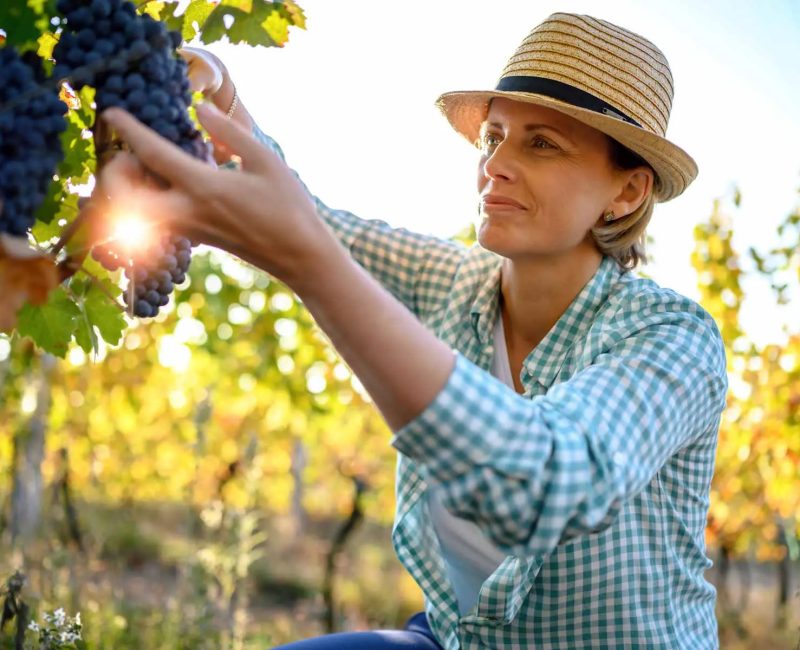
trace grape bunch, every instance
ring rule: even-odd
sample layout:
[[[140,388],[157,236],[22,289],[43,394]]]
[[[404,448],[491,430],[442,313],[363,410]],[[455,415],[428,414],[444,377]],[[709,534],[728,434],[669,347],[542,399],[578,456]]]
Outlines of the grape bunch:
[[[68,107],[59,99],[57,90],[49,84],[38,56],[30,52],[20,56],[13,47],[0,48],[0,232],[19,237],[24,236],[35,221],[34,213],[44,199],[50,182],[63,155],[60,135],[66,128],[65,114]]]
[[[93,254],[104,267],[112,271],[122,268],[131,269],[132,276],[128,289],[123,295],[124,301],[138,317],[151,317],[157,315],[159,308],[166,305],[175,286],[184,282],[191,257],[191,243],[187,238],[165,235],[137,254],[133,264],[129,266],[129,261],[117,250],[107,247],[96,247]]]
[[[191,98],[186,62],[174,52],[181,42],[180,33],[167,30],[164,24],[146,15],[138,15],[130,0],[58,0],[57,7],[67,21],[52,54],[57,62],[53,73],[60,78],[67,78],[77,91],[87,85],[94,87],[97,114],[110,107],[121,107],[192,156],[205,159],[209,156],[207,146],[188,114]],[[159,308],[165,305],[172,286],[183,282],[191,259],[191,243],[184,238],[169,235],[162,239],[146,259],[131,259],[122,246],[112,241],[96,246],[91,254],[110,271],[122,267],[131,286],[126,294],[137,297],[129,307],[134,315],[145,318],[157,315]]]

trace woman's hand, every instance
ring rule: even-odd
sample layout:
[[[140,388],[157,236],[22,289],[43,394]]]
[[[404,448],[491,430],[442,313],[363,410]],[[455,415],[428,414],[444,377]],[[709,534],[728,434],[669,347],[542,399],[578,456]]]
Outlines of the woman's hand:
[[[190,156],[120,109],[109,109],[101,116],[131,148],[133,154],[119,153],[101,172],[96,193],[109,207],[122,206],[141,215],[151,226],[189,237],[192,241],[222,248],[265,270],[298,291],[325,266],[324,257],[339,244],[317,214],[311,199],[299,182],[280,158],[258,142],[240,125],[229,120],[219,111],[206,103],[197,107],[197,116],[210,135],[216,149],[228,156],[236,154],[242,161],[242,171],[220,170]]]

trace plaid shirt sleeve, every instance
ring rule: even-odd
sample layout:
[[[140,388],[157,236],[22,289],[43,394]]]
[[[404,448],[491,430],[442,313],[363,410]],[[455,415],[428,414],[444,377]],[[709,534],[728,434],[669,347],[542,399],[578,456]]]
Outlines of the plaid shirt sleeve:
[[[379,282],[418,317],[424,318],[440,307],[449,293],[453,278],[464,256],[466,248],[460,244],[432,236],[424,235],[401,228],[394,228],[387,223],[376,219],[364,219],[344,210],[331,209],[310,192],[298,175],[293,172],[316,204],[317,212],[339,240],[349,251],[354,260],[362,266]],[[254,137],[286,161],[281,147],[270,137],[255,126],[253,130]]]
[[[444,488],[445,504],[455,515],[474,521],[501,548],[511,555],[548,554],[569,538],[609,527],[625,502],[643,489],[672,454],[705,434],[712,436],[724,405],[727,386],[724,351],[714,322],[693,302],[670,293],[641,296],[625,302],[596,335],[606,337],[601,350],[585,368],[540,396],[527,400],[460,355],[445,387],[420,415],[394,434],[393,446],[422,465],[430,480]]]

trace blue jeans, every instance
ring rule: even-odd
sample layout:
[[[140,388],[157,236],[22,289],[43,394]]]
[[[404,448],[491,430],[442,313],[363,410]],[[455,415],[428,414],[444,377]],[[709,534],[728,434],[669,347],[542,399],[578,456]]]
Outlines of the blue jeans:
[[[336,650],[340,649],[355,650],[442,650],[429,627],[423,611],[412,616],[405,624],[403,630],[389,630],[337,633],[277,646],[272,650]]]

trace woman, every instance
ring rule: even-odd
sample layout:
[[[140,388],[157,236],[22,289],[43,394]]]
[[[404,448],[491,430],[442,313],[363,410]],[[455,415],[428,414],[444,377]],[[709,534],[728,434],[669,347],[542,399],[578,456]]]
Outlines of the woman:
[[[285,281],[299,296],[370,393],[392,430],[399,455],[397,508],[393,539],[397,554],[425,593],[426,615],[414,617],[407,631],[336,635],[284,646],[302,648],[716,648],[715,591],[705,580],[704,530],[720,414],[725,404],[726,374],[723,345],[712,319],[692,301],[629,272],[643,257],[644,232],[655,202],[676,198],[697,175],[693,159],[664,137],[672,99],[672,79],[666,58],[651,42],[620,27],[590,17],[558,13],[534,28],[508,63],[495,90],[444,94],[438,104],[454,128],[479,147],[480,245],[468,248],[333,210],[311,196],[283,162],[279,147],[254,127],[225,73],[204,87],[221,111],[205,105],[197,110],[222,159],[235,153],[242,161],[242,173],[211,168],[187,157],[118,109],[104,117],[131,145],[137,156],[121,155],[102,174],[101,189],[114,200],[125,200],[131,190],[182,234],[234,253]],[[164,178],[171,187],[142,189],[143,168]],[[188,52],[198,79],[216,66]]]

